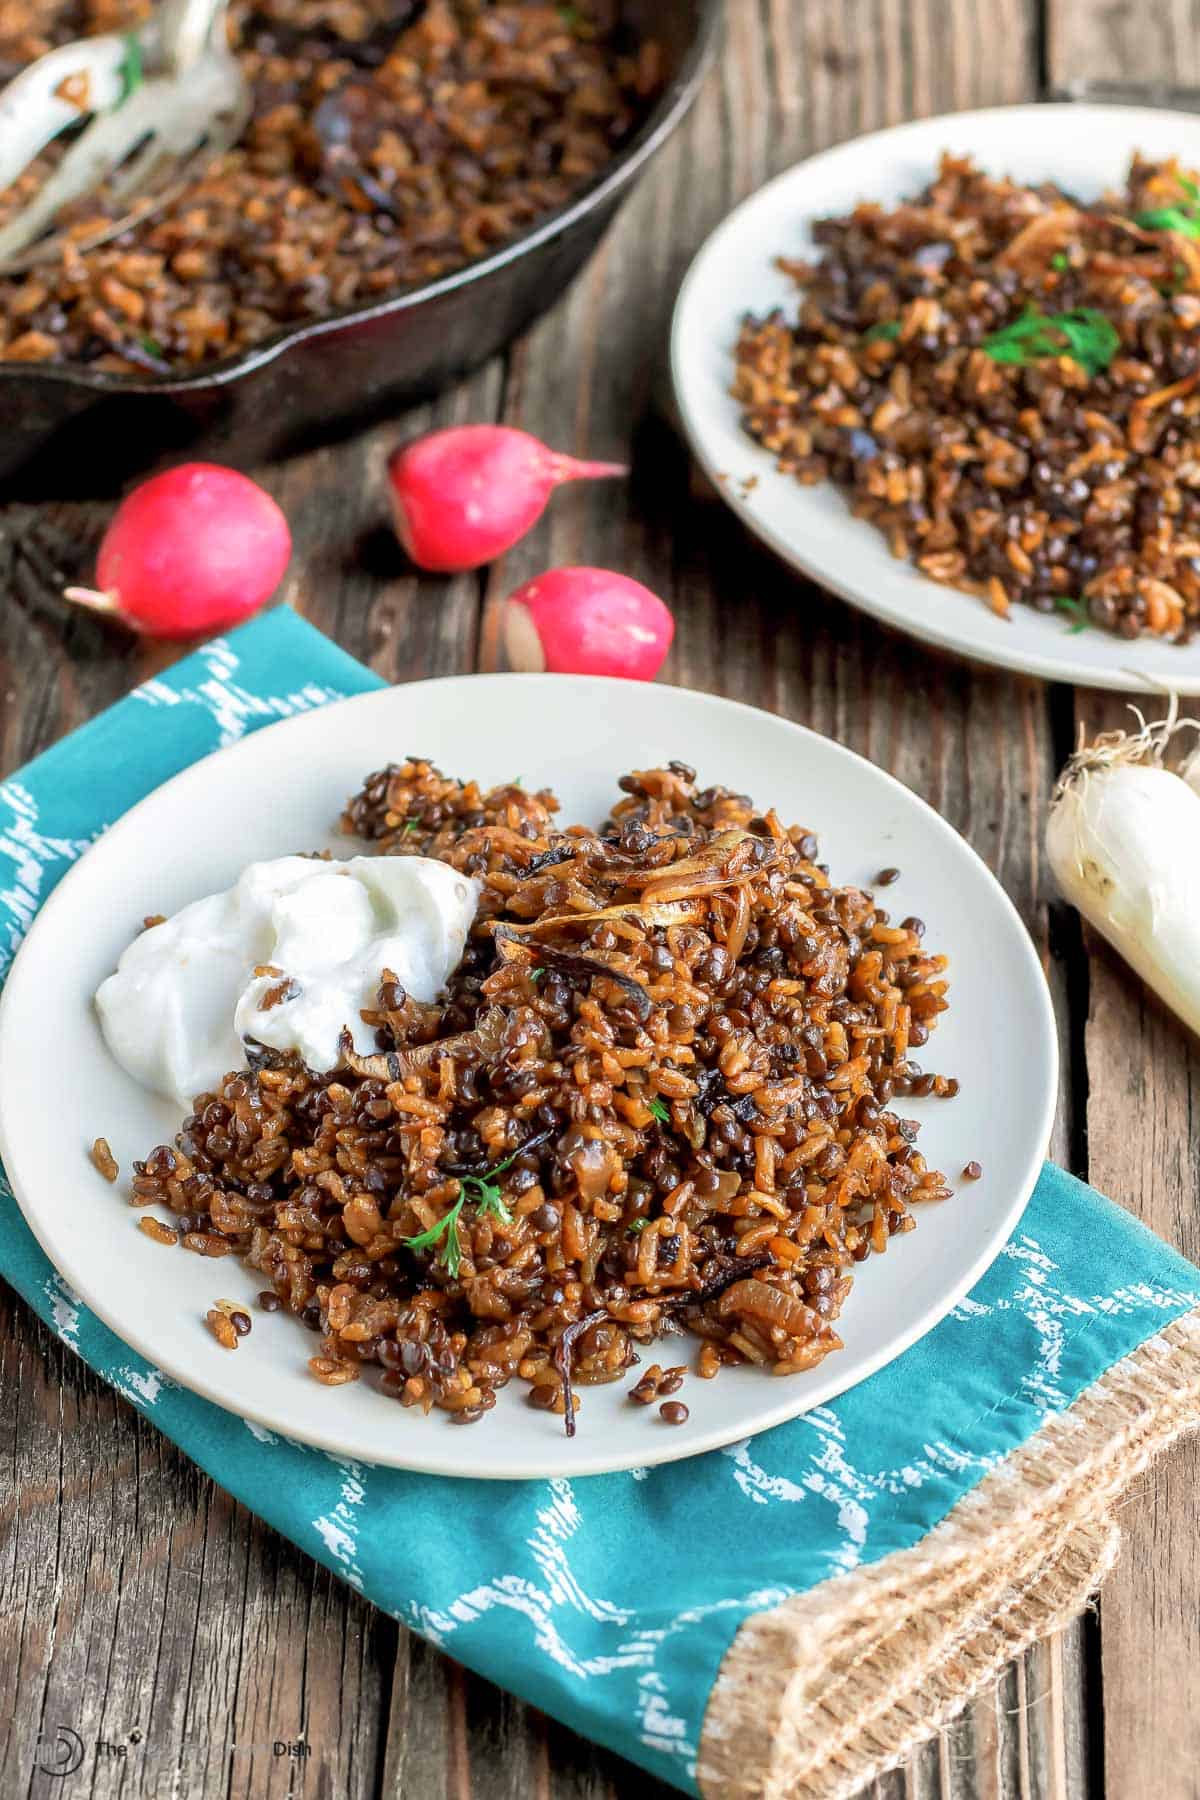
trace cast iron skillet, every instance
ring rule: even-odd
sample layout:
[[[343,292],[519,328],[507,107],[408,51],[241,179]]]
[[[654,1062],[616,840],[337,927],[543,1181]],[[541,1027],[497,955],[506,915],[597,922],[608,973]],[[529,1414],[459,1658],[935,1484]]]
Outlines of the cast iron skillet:
[[[697,92],[713,48],[722,0],[624,0],[622,14],[640,36],[652,35],[664,50],[665,88],[646,120],[594,184],[573,201],[494,253],[446,277],[374,304],[284,329],[250,349],[193,375],[144,378],[89,371],[84,367],[0,364],[0,487],[5,495],[35,498],[114,490],[139,468],[186,453],[241,466],[287,454],[427,398],[489,358],[554,302],[585,262],[644,168],[686,114]]]

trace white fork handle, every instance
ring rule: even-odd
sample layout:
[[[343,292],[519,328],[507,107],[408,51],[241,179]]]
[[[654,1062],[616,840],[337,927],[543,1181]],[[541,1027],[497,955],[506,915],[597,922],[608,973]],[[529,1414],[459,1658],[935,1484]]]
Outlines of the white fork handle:
[[[43,55],[0,90],[0,191],[6,189],[50,142],[88,113],[103,113],[117,107],[125,93],[124,69],[129,53],[128,35],[107,34],[66,44]],[[166,0],[161,8],[136,35],[145,61],[152,66],[164,62],[177,73],[201,56],[219,21],[222,28],[228,0]],[[88,84],[85,104],[80,108],[54,93],[67,77],[86,74]],[[217,49],[227,49],[223,35]]]
[[[0,191],[8,187],[49,142],[88,113],[110,109],[118,103],[126,89],[121,70],[129,50],[124,36],[106,35],[63,46],[40,57],[0,91]],[[67,77],[86,73],[88,84],[86,104],[82,109],[56,96],[54,91]]]
[[[214,34],[214,28],[219,22],[223,30],[217,48],[223,52],[227,47],[223,32],[227,0],[165,0],[153,21],[162,56],[170,68],[179,73],[197,60]]]

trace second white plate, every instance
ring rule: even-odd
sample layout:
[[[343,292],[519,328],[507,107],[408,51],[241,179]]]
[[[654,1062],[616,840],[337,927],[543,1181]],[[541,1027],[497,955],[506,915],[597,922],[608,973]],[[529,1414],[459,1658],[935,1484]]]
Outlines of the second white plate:
[[[733,355],[743,314],[764,315],[777,305],[794,318],[798,289],[776,266],[776,258],[814,255],[811,225],[869,198],[893,205],[932,179],[942,150],[968,154],[987,171],[1034,183],[1050,179],[1087,200],[1122,184],[1134,151],[1200,164],[1200,116],[1146,109],[1068,104],[1019,106],[951,115],[904,125],[856,139],[795,166],[743,202],[706,241],[685,278],[675,308],[671,345],[672,379],[681,420],[697,460],[744,523],[793,566],[873,616],[917,638],[966,657],[1051,679],[1132,692],[1172,688],[1183,694],[1200,694],[1200,636],[1181,648],[1142,639],[1131,643],[1095,628],[1075,633],[1063,618],[1016,605],[1007,621],[993,614],[981,600],[933,582],[893,557],[873,527],[854,518],[834,486],[804,487],[775,468],[773,457],[744,434],[732,395]]]

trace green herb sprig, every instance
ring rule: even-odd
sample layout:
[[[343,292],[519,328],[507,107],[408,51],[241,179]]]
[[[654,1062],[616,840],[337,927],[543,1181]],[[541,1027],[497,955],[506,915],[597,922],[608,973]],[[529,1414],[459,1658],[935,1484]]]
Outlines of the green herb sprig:
[[[452,1276],[457,1276],[461,1261],[456,1222],[468,1198],[477,1204],[481,1216],[493,1216],[506,1225],[513,1223],[513,1216],[502,1196],[496,1178],[508,1170],[520,1155],[544,1141],[552,1133],[546,1132],[526,1141],[482,1176],[465,1175],[458,1177],[460,1191],[455,1203],[436,1225],[415,1236],[401,1240],[408,1248],[416,1250],[430,1248],[446,1236],[438,1259]]]
[[[994,360],[1003,364],[1031,366],[1042,360],[1066,356],[1077,362],[1091,378],[1107,369],[1120,347],[1120,337],[1110,320],[1095,308],[1080,308],[1049,316],[1030,308],[1008,325],[984,338],[982,348]]]
[[[658,1097],[654,1097],[646,1102],[648,1109],[661,1124],[667,1124],[670,1120],[670,1114],[667,1105]]]
[[[1135,215],[1135,223],[1144,229],[1153,230],[1174,231],[1190,238],[1200,238],[1200,185],[1187,177],[1180,175],[1175,179],[1188,200],[1185,205],[1149,209]]]
[[[1148,230],[1174,231],[1191,238],[1200,238],[1200,215],[1190,209],[1172,207],[1147,210],[1135,216],[1135,223]]]
[[[641,1234],[646,1228],[650,1222],[648,1219],[643,1217],[636,1220],[627,1227],[626,1232],[627,1236],[635,1237]]]
[[[1074,621],[1068,628],[1070,634],[1075,635],[1089,628],[1091,620],[1087,603],[1083,598],[1060,596],[1055,601],[1056,609],[1068,615]]]
[[[503,1198],[495,1178],[507,1170],[521,1152],[521,1147],[481,1177],[468,1175],[460,1177],[460,1187],[465,1197],[474,1200],[478,1205],[481,1216],[493,1216],[506,1225],[512,1223],[512,1214]]]
[[[481,1177],[467,1175],[459,1177],[460,1196],[437,1224],[418,1235],[400,1240],[410,1249],[417,1250],[431,1248],[441,1240],[442,1246],[438,1260],[452,1277],[458,1276],[461,1263],[461,1253],[458,1240],[457,1221],[466,1200],[476,1201],[481,1216],[494,1216],[504,1224],[511,1224],[513,1217],[494,1179],[508,1169],[525,1147],[521,1147]]]
[[[451,1208],[434,1226],[419,1234],[401,1240],[409,1249],[416,1250],[431,1248],[444,1238],[438,1259],[453,1278],[458,1275],[461,1263],[461,1253],[458,1239],[457,1224],[466,1196],[460,1185],[460,1194]]]
[[[864,334],[863,341],[867,343],[878,341],[896,341],[899,337],[901,329],[900,321],[878,322],[869,328]]]

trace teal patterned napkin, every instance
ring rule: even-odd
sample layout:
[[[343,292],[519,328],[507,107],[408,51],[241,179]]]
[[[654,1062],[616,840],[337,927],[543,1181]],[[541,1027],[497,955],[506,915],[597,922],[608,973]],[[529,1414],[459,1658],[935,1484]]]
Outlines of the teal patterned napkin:
[[[1117,1208],[1061,1171],[1047,1165],[1014,1237],[970,1297],[902,1358],[836,1401],[767,1434],[682,1463],[571,1482],[477,1483],[361,1466],[274,1436],[179,1388],[126,1348],[61,1281],[32,1238],[7,1187],[0,1186],[0,1271],[54,1331],[229,1492],[393,1616],[475,1670],[690,1793],[706,1702],[724,1652],[747,1615],[918,1542],[985,1474],[1126,1355],[1200,1301],[1200,1274]],[[204,754],[280,718],[378,686],[378,680],[286,609],[278,609],[193,654],[0,785],[0,974],[41,902],[86,844],[146,793]]]

